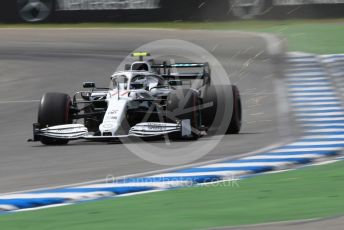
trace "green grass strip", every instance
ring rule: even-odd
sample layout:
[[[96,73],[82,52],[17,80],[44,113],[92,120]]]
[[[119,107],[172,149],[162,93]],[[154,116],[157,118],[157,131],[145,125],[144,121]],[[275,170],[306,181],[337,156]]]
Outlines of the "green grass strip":
[[[114,199],[108,199],[94,202],[90,202],[74,205],[6,215],[0,216],[0,223],[1,229],[24,229],[28,230],[53,229],[75,230],[110,229],[196,229],[220,226],[227,226],[268,222],[324,217],[344,214],[344,161],[332,164],[305,168],[284,173],[264,175],[239,181],[237,185],[222,183],[204,187],[195,187]]]

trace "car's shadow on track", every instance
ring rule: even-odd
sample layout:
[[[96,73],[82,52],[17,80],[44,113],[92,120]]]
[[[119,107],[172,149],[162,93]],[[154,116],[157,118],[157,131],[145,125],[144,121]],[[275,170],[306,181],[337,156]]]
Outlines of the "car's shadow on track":
[[[38,143],[36,144],[38,145],[33,145],[30,147],[37,148],[61,147],[88,146],[95,146],[100,145],[98,146],[110,145],[133,144],[149,143],[156,144],[160,144],[169,142],[180,143],[190,143],[197,141],[201,141],[218,140],[223,138],[227,138],[230,142],[231,139],[238,139],[235,137],[249,135],[254,135],[261,134],[258,132],[244,132],[246,133],[241,133],[234,135],[227,134],[225,135],[220,135],[204,136],[196,140],[174,139],[168,138],[170,139],[165,139],[164,137],[146,138],[129,138],[124,140],[118,139],[119,140],[103,141],[98,141],[80,140],[72,142],[66,145],[54,145],[48,146]],[[232,137],[234,138],[229,138]]]

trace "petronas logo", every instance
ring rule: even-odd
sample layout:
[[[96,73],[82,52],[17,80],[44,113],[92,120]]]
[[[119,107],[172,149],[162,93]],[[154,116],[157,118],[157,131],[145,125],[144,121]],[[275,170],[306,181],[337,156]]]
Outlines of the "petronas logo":
[[[251,19],[261,14],[263,11],[265,3],[265,0],[229,0],[231,9],[233,15],[241,19]]]

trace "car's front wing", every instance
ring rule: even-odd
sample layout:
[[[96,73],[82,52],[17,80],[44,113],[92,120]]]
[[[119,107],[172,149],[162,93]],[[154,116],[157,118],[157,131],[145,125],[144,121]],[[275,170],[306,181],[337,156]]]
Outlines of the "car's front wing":
[[[47,137],[57,139],[76,140],[80,139],[95,140],[99,140],[116,139],[130,137],[150,137],[159,136],[167,134],[179,132],[181,136],[185,136],[186,137],[191,135],[191,129],[190,120],[183,120],[176,123],[149,122],[141,123],[137,124],[130,129],[128,134],[124,135],[95,135],[89,132],[85,126],[81,124],[70,124],[54,126],[49,127],[45,128],[39,128],[39,124],[33,124],[33,131],[34,139],[29,141],[39,141],[41,137]]]

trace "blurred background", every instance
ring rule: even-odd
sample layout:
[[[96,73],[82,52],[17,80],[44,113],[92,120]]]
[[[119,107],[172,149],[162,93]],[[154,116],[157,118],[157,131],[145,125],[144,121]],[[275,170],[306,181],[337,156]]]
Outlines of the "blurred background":
[[[323,18],[343,16],[344,8],[344,0],[312,0],[308,1],[302,0],[140,0],[136,1],[124,0],[2,0],[0,4],[0,21],[5,22],[82,22],[107,21],[145,21],[196,20],[207,21],[245,19],[280,19],[303,18]]]

